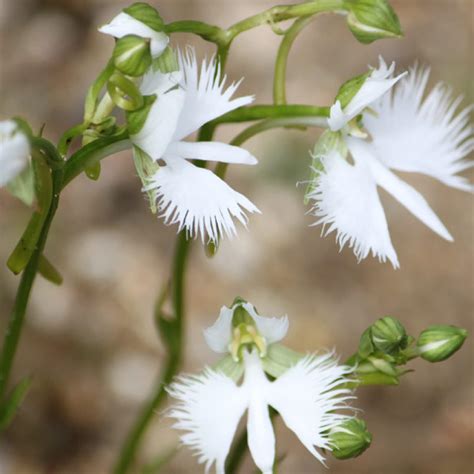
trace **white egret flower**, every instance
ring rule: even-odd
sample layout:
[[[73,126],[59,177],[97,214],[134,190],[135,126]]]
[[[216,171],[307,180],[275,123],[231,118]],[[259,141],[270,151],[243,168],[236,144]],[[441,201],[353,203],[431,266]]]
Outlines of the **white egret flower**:
[[[169,41],[169,37],[162,31],[154,29],[150,24],[156,28],[162,24],[161,19],[155,9],[148,5],[140,5],[136,4],[120,13],[112,19],[109,23],[102,26],[97,31],[117,38],[121,38],[128,35],[135,35],[150,40],[150,54],[155,58],[161,55],[168,45]],[[136,19],[133,15],[140,7],[149,9],[148,16],[139,15],[143,20]],[[145,24],[147,16],[149,24]]]
[[[234,191],[231,187],[209,170],[198,167],[187,160],[191,159],[252,165],[258,162],[249,152],[239,147],[212,141],[189,142],[182,140],[208,122],[232,110],[252,102],[253,98],[249,96],[231,99],[239,84],[235,83],[225,88],[225,78],[220,79],[220,69],[215,59],[208,62],[204,61],[199,72],[194,50],[188,49],[186,54],[179,54],[179,71],[166,74],[151,70],[144,78],[141,88],[143,95],[156,94],[157,98],[151,106],[144,124],[139,132],[131,136],[132,142],[151,157],[154,161],[163,160],[165,164],[150,179],[144,190],[154,192],[158,209],[167,224],[178,223],[180,232],[183,228],[192,238],[200,235],[203,242],[207,239],[214,242],[224,235],[231,237],[236,234],[233,218],[246,225],[247,219],[244,211],[260,212],[244,195]]]
[[[12,120],[0,121],[0,187],[7,185],[23,171],[28,164],[30,155],[30,145],[27,137],[18,127],[17,123]]]
[[[369,111],[362,111],[362,124],[370,135],[370,139],[355,138],[344,134],[345,144],[353,159],[352,165],[340,150],[329,151],[321,160],[322,169],[316,170],[316,177],[311,191],[307,197],[313,201],[312,213],[320,218],[315,224],[322,224],[325,235],[335,231],[341,248],[347,243],[360,261],[370,253],[381,261],[389,260],[395,268],[399,267],[398,259],[391,241],[386,217],[377,192],[377,186],[382,187],[428,227],[448,241],[454,240],[449,232],[419,192],[395,175],[391,170],[416,172],[430,176],[449,186],[467,191],[474,189],[467,179],[457,175],[474,164],[464,158],[474,149],[473,127],[469,120],[471,106],[457,112],[462,98],[454,99],[450,90],[440,83],[424,97],[430,70],[414,67],[397,85],[392,92],[365,106],[371,107]]]
[[[207,367],[201,375],[181,375],[168,389],[169,394],[179,401],[170,411],[168,415],[176,420],[174,427],[185,432],[181,437],[181,442],[195,451],[199,462],[205,464],[206,473],[215,462],[216,473],[225,473],[225,462],[240,419],[247,412],[248,447],[257,467],[265,474],[272,474],[275,460],[275,437],[269,413],[269,406],[278,411],[287,427],[292,430],[307,449],[320,461],[324,463],[324,455],[317,449],[332,450],[333,446],[329,438],[329,432],[353,416],[336,412],[348,409],[347,400],[354,398],[349,390],[341,386],[348,381],[347,375],[353,370],[349,367],[338,365],[332,354],[300,356],[276,343],[286,335],[288,327],[288,318],[267,318],[258,315],[251,304],[238,302],[231,308],[223,307],[216,323],[205,331],[205,338],[212,350],[219,352],[228,351],[233,355],[226,357],[233,362],[219,365],[214,369]],[[229,369],[232,364],[241,366],[240,371]],[[265,372],[276,378],[272,382]],[[237,383],[243,372],[242,384]]]

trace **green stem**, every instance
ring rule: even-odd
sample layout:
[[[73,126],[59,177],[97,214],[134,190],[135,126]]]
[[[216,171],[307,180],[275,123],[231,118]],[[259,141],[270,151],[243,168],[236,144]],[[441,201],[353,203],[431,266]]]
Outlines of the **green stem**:
[[[277,55],[274,72],[273,95],[274,104],[286,104],[286,72],[289,53],[294,42],[298,35],[303,29],[306,26],[312,21],[313,16],[308,17],[302,17],[296,20],[290,28],[286,32],[280,45]]]
[[[52,171],[53,191],[52,198],[47,215],[44,221],[36,247],[28,263],[23,272],[16,296],[13,309],[8,324],[5,334],[0,357],[0,400],[3,396],[6,388],[16,352],[24,321],[29,298],[34,281],[37,273],[41,255],[45,246],[50,227],[59,203],[59,190],[60,192],[63,173],[62,168],[58,167]],[[48,158],[55,160],[55,156]],[[44,148],[47,148],[43,141]]]

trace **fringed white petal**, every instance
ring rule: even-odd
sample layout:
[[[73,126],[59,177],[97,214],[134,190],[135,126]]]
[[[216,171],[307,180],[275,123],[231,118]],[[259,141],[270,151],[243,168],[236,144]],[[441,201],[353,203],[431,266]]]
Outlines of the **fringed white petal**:
[[[169,416],[178,421],[174,424],[175,428],[187,432],[180,437],[182,442],[194,450],[197,454],[199,463],[205,463],[207,473],[215,462],[216,464],[216,472],[220,474],[224,473],[225,460],[229,451],[239,421],[248,405],[248,400],[243,396],[242,391],[231,379],[222,374],[207,368],[202,375],[194,376],[180,376],[167,390],[170,396],[178,400],[178,404],[170,409]]]
[[[110,23],[104,25],[97,30],[100,32],[117,38],[121,38],[128,35],[134,35],[150,39],[150,50],[153,57],[159,57],[169,43],[169,38],[165,33],[156,31],[127,13],[122,12],[115,17],[114,17]]]
[[[230,111],[242,106],[247,105],[253,101],[253,96],[246,96],[230,100],[241,82],[235,83],[225,88],[226,77],[220,80],[220,69],[214,57],[208,62],[204,60],[199,71],[194,49],[188,47],[185,53],[179,51],[178,56],[181,71],[184,76],[182,85],[186,92],[186,98],[181,117],[174,138],[177,142],[198,129],[204,124]]]
[[[142,129],[137,134],[130,137],[132,142],[148,154],[155,161],[162,158],[169,144],[176,129],[185,98],[184,91],[180,89],[176,89],[164,94],[159,95],[151,107]]]
[[[232,326],[233,308],[230,308],[223,306],[220,311],[219,317],[213,325],[204,330],[204,337],[208,346],[215,352],[220,353],[224,353],[229,351],[229,345],[231,341],[232,333]]]
[[[239,220],[245,227],[247,220],[246,212],[261,212],[243,195],[235,191],[222,180],[209,170],[197,167],[181,158],[175,157],[164,157],[167,165],[160,168],[156,174],[150,179],[150,183],[144,190],[154,190],[157,197],[157,206],[166,224],[179,224],[179,231],[185,229],[190,237],[196,237],[200,235],[202,241],[211,241],[216,242],[224,235],[231,237],[237,233],[233,219]]]
[[[342,414],[336,412],[342,410],[350,412],[351,408],[347,405],[348,401],[355,398],[349,389],[336,388],[349,380],[345,377],[353,370],[349,367],[339,365],[331,352],[321,356],[310,355],[301,360],[271,384],[267,391],[267,402],[279,412],[286,425],[294,432],[306,448],[320,461],[324,463],[324,456],[315,448],[331,450],[331,445],[325,433],[347,419],[351,418],[351,414]]]
[[[372,136],[373,145],[380,160],[387,166],[396,170],[422,173],[433,177],[449,186],[472,192],[473,188],[467,179],[457,174],[474,165],[474,161],[465,159],[468,154],[474,150],[474,128],[470,120],[471,106],[458,111],[462,97],[453,98],[452,91],[442,83],[437,84],[424,99],[424,95],[430,72],[429,68],[421,68],[414,66],[406,77],[397,85],[392,94],[387,94],[377,103],[372,106],[377,114],[364,116],[364,124]]]
[[[372,153],[373,151],[369,144],[361,140],[348,138],[346,142],[353,156],[356,161],[361,160],[368,164],[370,171],[376,182],[411,212],[416,217],[436,233],[447,240],[452,241],[453,239],[449,232],[428,204],[421,194],[412,187],[400,179],[374,157]]]
[[[392,78],[395,66],[393,62],[389,69],[381,56],[379,56],[379,69],[373,69],[370,75],[345,108],[342,111],[341,105],[338,101],[331,107],[330,114],[328,121],[329,126],[332,131],[336,131],[341,129],[351,120],[372,104],[391,89],[406,73],[404,73]]]
[[[286,315],[282,317],[272,317],[260,316],[256,311],[254,306],[250,303],[246,303],[242,305],[255,321],[257,328],[261,335],[265,337],[267,344],[272,344],[281,340],[285,337],[288,331],[289,323],[288,318]]]
[[[197,159],[207,161],[213,161],[234,164],[240,164],[255,165],[258,161],[253,155],[243,148],[219,142],[192,142],[178,141],[170,143],[166,153],[188,159]]]
[[[313,202],[313,207],[310,212],[320,218],[314,225],[322,224],[324,236],[336,231],[336,239],[341,249],[347,244],[352,248],[359,261],[367,257],[370,252],[381,261],[389,260],[395,268],[399,267],[397,256],[392,244],[385,215],[376,188],[376,184],[369,167],[363,160],[356,160],[354,165],[350,164],[335,151],[322,159],[323,171],[315,171],[320,174],[316,177],[315,190],[308,196]]]
[[[30,146],[27,138],[18,128],[16,122],[9,120],[0,122],[0,187],[4,186],[21,173],[28,163],[30,152]]]

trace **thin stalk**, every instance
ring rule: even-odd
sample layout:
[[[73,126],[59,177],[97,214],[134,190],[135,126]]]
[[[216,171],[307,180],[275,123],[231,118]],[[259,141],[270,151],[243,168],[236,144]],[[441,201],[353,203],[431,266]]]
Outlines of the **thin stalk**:
[[[277,55],[274,72],[273,93],[273,99],[275,104],[286,104],[286,72],[289,53],[294,42],[300,32],[311,22],[314,17],[310,16],[308,17],[302,17],[296,20],[290,28],[286,32],[280,45]]]
[[[6,389],[24,322],[26,312],[30,294],[37,273],[41,255],[45,246],[50,227],[59,203],[59,191],[61,187],[62,175],[62,169],[59,168],[52,171],[53,189],[53,195],[47,215],[42,227],[36,247],[28,263],[23,272],[16,296],[13,308],[4,337],[0,358],[0,400],[2,399]]]

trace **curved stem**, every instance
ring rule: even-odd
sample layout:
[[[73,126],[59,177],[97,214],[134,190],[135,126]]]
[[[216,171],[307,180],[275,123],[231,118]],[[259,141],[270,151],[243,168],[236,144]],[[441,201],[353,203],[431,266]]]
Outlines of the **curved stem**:
[[[40,260],[47,238],[50,227],[59,203],[59,191],[61,187],[63,172],[61,167],[52,171],[53,191],[52,198],[47,215],[44,221],[36,247],[28,263],[23,272],[16,296],[13,309],[8,324],[5,334],[0,357],[0,400],[5,392],[22,329],[28,302],[32,287],[37,273]],[[55,160],[54,155],[51,159]]]
[[[286,72],[289,53],[292,46],[299,33],[311,22],[314,17],[310,16],[308,17],[302,17],[296,20],[290,28],[286,32],[278,50],[274,71],[273,94],[273,99],[275,104],[286,104]]]

